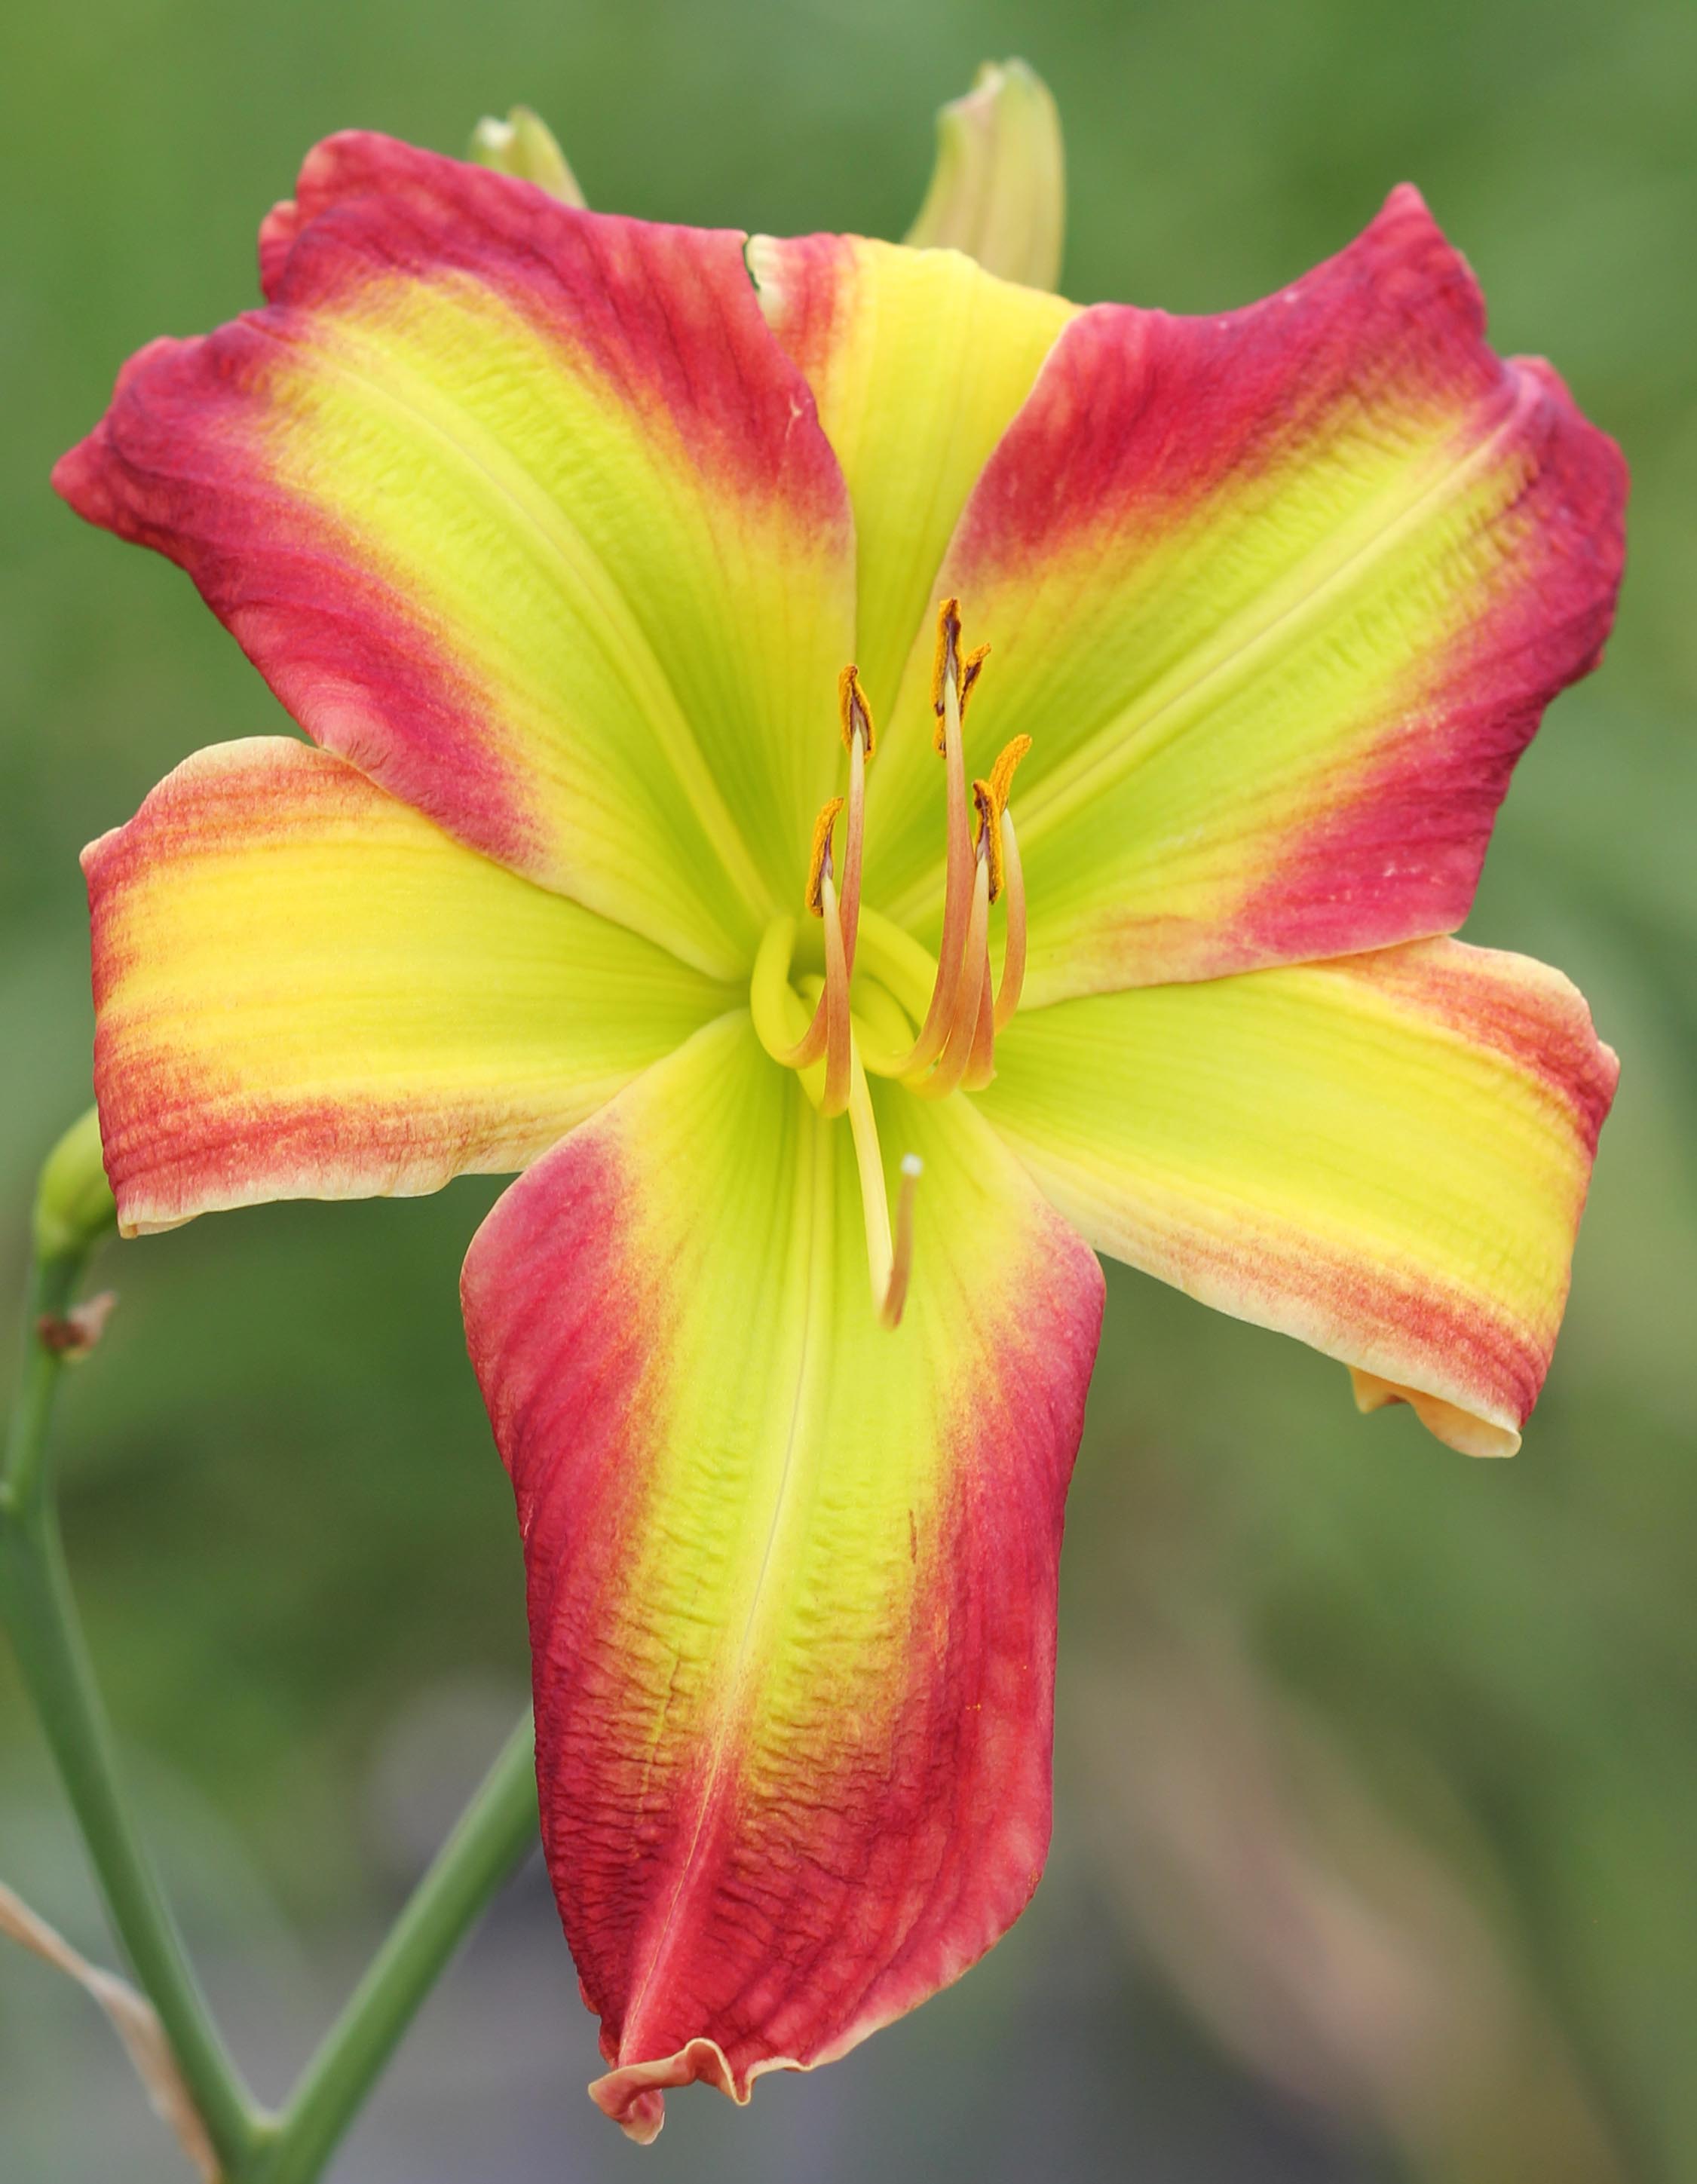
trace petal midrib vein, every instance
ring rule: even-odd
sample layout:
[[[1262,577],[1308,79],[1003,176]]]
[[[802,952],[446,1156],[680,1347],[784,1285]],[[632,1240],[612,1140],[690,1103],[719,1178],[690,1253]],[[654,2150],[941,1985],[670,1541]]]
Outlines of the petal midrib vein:
[[[800,1162],[804,1171],[798,1189],[793,1250],[804,1271],[793,1390],[783,1452],[779,1466],[767,1529],[734,1656],[721,1683],[710,1749],[703,1774],[695,1817],[661,1930],[635,1986],[624,2020],[621,2049],[637,2022],[641,2006],[661,1973],[688,1893],[698,1875],[697,1853],[730,1771],[736,1733],[747,1717],[750,1663],[766,1589],[798,1461],[812,1390],[824,1346],[820,1336],[830,1300],[831,1269],[827,1264],[832,1231],[829,1193],[833,1173],[832,1150],[809,1108],[801,1114]]]
[[[1440,465],[1435,476],[1422,477],[1376,498],[1364,512],[1225,625],[1198,664],[1196,656],[1172,670],[1134,705],[1115,714],[1073,754],[1021,797],[1019,814],[1022,844],[1032,848],[1082,805],[1100,795],[1188,727],[1207,699],[1262,663],[1269,652],[1297,641],[1335,594],[1367,575],[1432,509],[1459,497],[1491,463],[1538,397],[1537,382],[1522,377],[1504,418],[1459,462]],[[886,907],[887,915],[907,925],[922,919],[938,888],[937,867]],[[1040,722],[1021,719],[1020,727],[1040,737]]]
[[[348,324],[340,320],[314,326],[312,354],[374,401],[414,422],[482,487],[487,497],[517,512],[530,534],[587,597],[593,612],[584,619],[615,679],[623,683],[663,753],[706,841],[757,925],[771,912],[770,894],[724,799],[669,676],[654,651],[651,641],[598,555],[545,485],[453,398],[443,396],[424,374]],[[334,347],[321,337],[333,330]]]

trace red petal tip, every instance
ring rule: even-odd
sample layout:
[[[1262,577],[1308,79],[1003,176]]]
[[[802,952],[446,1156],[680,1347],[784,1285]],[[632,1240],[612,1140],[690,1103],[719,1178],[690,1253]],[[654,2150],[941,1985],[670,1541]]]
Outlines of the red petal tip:
[[[588,2091],[593,2102],[637,2144],[649,2145],[658,2137],[665,2120],[664,2093],[704,2080],[743,2106],[748,2102],[749,2087],[738,2089],[722,2048],[711,2038],[692,2038],[670,2057],[620,2066],[590,2084]],[[802,2067],[780,2060],[761,2064],[760,2069]]]

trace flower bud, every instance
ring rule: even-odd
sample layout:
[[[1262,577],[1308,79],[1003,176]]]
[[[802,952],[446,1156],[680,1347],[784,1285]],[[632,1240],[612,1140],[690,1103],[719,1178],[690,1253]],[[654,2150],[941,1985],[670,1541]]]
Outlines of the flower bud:
[[[34,1245],[37,1262],[42,1265],[80,1259],[116,1227],[115,1203],[103,1168],[97,1111],[92,1107],[63,1135],[47,1157],[39,1176],[34,1212]]]
[[[938,112],[938,155],[927,194],[905,241],[913,247],[952,247],[971,254],[992,274],[1034,287],[1054,290],[1059,283],[1064,237],[1065,198],[1064,151],[1057,110],[1047,86],[1025,62],[982,64],[972,90]]]
[[[487,115],[478,122],[470,139],[469,155],[472,160],[502,173],[534,183],[566,203],[581,208],[587,203],[581,191],[554,135],[537,114],[526,106],[515,105],[504,121]]]

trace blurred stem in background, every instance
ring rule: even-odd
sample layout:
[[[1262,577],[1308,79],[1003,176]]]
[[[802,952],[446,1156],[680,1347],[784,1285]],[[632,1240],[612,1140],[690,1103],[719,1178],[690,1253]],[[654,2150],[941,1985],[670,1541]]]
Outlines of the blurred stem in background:
[[[528,1710],[409,1900],[373,1963],[307,2069],[281,2119],[273,2153],[253,2172],[260,2184],[311,2184],[368,2095],[421,2003],[488,1903],[535,1844],[538,1825],[533,1725]]]
[[[238,2184],[312,2184],[376,2082],[415,2013],[492,1897],[533,1845],[537,1825],[531,1721],[527,1713],[504,1747],[280,2115],[254,2101],[214,2020],[125,1797],[64,1558],[49,1451],[49,1430],[57,1390],[65,1366],[96,1345],[111,1298],[75,1302],[92,1256],[115,1227],[115,1212],[101,1163],[97,1124],[92,1111],[61,1139],[44,1166],[36,1196],[23,1369],[0,1477],[0,1613],[11,1635],[25,1687],[53,1756],[117,1933],[158,2020],[157,2056],[150,2063],[132,2047],[152,2098],[203,2175]]]

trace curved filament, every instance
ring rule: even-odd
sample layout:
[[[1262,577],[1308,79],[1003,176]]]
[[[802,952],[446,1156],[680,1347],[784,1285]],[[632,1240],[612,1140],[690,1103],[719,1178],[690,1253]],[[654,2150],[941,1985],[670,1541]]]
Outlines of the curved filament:
[[[857,1054],[854,1056],[848,1109],[860,1185],[872,1305],[881,1325],[892,1329],[899,1324],[905,1305],[913,1261],[915,1199],[922,1163],[915,1153],[905,1154],[900,1164],[901,1178],[893,1237],[884,1180],[882,1151],[865,1072]]]

